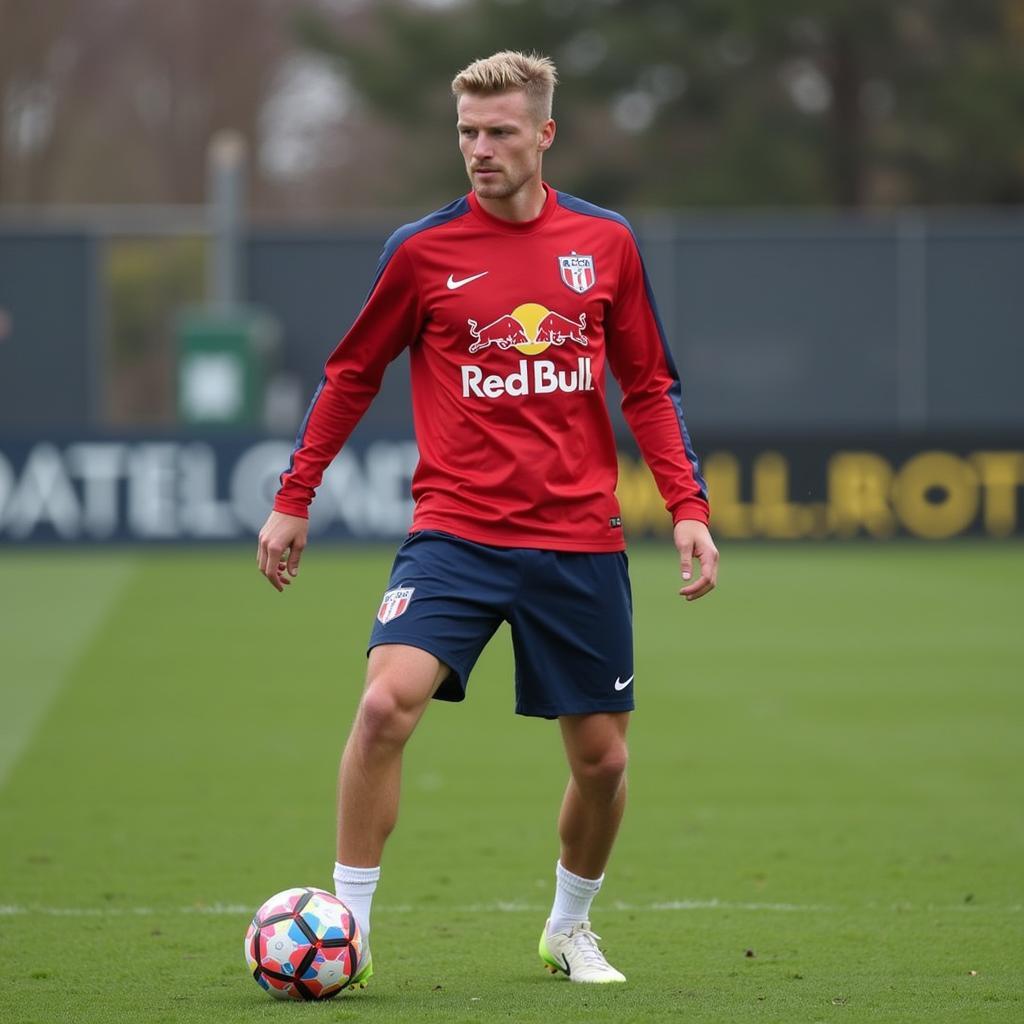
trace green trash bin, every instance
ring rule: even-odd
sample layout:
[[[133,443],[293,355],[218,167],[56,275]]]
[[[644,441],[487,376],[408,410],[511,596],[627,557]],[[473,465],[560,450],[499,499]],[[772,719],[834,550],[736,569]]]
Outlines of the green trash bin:
[[[262,423],[266,388],[277,352],[280,335],[276,322],[267,313],[248,307],[241,307],[230,310],[203,308],[186,310],[180,316],[178,326],[178,412],[181,423],[193,425],[256,426]]]

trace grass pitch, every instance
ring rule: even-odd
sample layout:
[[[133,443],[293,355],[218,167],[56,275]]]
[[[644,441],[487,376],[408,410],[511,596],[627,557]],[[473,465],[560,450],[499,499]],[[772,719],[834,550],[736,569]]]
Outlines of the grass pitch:
[[[586,1022],[1021,1021],[1024,1017],[1024,771],[1021,606],[1024,548],[1015,545],[865,546],[727,547],[719,592],[691,606],[678,602],[675,557],[669,547],[637,548],[631,556],[637,617],[637,712],[631,732],[630,806],[593,922],[629,984],[593,989],[550,977],[540,967],[535,944],[550,901],[557,848],[554,823],[566,774],[555,724],[513,717],[509,641],[502,631],[477,666],[466,705],[432,707],[408,750],[402,813],[375,902],[373,945],[377,974],[369,989],[323,1004],[278,1004],[259,991],[242,964],[241,942],[252,911],[273,892],[300,883],[331,888],[336,760],[362,683],[364,641],[385,581],[392,552],[311,547],[297,585],[279,596],[257,574],[252,550],[6,554],[0,694],[0,1020],[25,1024],[67,1022],[445,1021]]]

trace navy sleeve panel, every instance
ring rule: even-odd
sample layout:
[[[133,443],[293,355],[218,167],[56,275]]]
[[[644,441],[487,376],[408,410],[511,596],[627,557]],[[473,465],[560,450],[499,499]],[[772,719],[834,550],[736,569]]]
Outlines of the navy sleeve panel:
[[[377,266],[375,277],[370,289],[372,291],[384,268],[402,244],[417,234],[435,227],[441,226],[470,212],[469,202],[465,195],[415,222],[404,225],[395,231],[387,240]]]
[[[685,422],[682,398],[682,385],[654,296],[649,277],[641,253],[640,257],[647,299],[656,323],[668,372],[672,380],[669,395],[675,409],[680,432],[687,458],[692,467],[694,477],[703,498],[707,500],[707,485],[700,471],[699,460],[693,447]],[[573,196],[558,192],[558,203],[570,211],[583,215],[609,220],[621,225],[628,230],[639,253],[639,248],[635,233],[626,218],[615,212],[595,205]]]
[[[615,212],[595,205],[579,198],[562,192],[557,192],[558,204],[569,210],[582,215],[601,218],[613,221],[622,225],[633,234],[635,239],[635,234],[626,218]]]
[[[468,200],[463,196],[417,221],[404,225],[393,233],[387,240],[377,265],[375,275],[361,309],[365,309],[386,268],[403,243],[423,231],[443,225],[469,212]],[[280,475],[280,485],[284,485],[286,479],[294,472],[296,456],[305,443],[307,430],[313,412],[327,382],[326,365],[324,373],[314,393],[298,430],[288,465]]]
[[[708,501],[708,491],[706,482],[700,470],[699,459],[692,444],[688,429],[685,422],[681,381],[656,303],[647,271],[641,257],[646,295],[656,322],[664,356],[672,383],[669,394],[676,411],[676,415],[687,458],[692,467],[694,479],[700,490],[701,497]]]

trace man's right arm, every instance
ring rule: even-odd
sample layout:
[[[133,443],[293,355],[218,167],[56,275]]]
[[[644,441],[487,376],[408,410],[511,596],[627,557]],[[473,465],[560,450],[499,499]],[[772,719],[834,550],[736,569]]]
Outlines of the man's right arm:
[[[260,571],[280,593],[298,573],[300,559],[307,542],[308,519],[272,511],[260,531],[258,541],[257,563]]]
[[[376,280],[358,317],[326,362],[323,376],[300,428],[289,466],[281,475],[281,485],[274,503],[274,510],[294,516],[307,517],[309,505],[327,467],[336,456],[378,392],[386,368],[418,334],[422,321],[419,296],[409,258],[402,246],[387,259],[383,256]]]
[[[401,247],[382,257],[375,282],[358,317],[326,362],[324,372],[299,431],[289,465],[282,474],[273,510],[260,532],[257,564],[270,583],[280,592],[297,573],[299,560],[306,543],[309,505],[328,465],[335,458],[379,390],[386,366],[418,335],[422,320],[419,296],[408,255]]]

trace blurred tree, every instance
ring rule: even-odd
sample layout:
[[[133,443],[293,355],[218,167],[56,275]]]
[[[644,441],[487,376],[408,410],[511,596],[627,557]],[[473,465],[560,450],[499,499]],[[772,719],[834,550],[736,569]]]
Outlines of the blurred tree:
[[[1024,0],[597,0],[88,0],[0,0],[0,202],[199,202],[203,199],[206,145],[213,131],[228,126],[242,131],[253,153],[251,205],[264,212],[414,206],[443,201],[462,185],[447,83],[471,59],[504,48],[539,49],[557,61],[562,80],[556,103],[560,137],[547,163],[552,181],[599,202],[622,206],[963,204],[1024,202]]]
[[[548,173],[561,187],[613,205],[802,204],[858,206],[899,202],[976,203],[1024,201],[1024,145],[1019,123],[1024,101],[1024,0],[857,0],[691,0],[686,4],[661,0],[384,0],[370,5],[322,0],[296,18],[296,32],[307,47],[328,57],[366,105],[365,121],[379,130],[350,161],[376,166],[372,197],[380,202],[432,202],[450,194],[458,172],[453,140],[442,128],[451,121],[449,78],[470,60],[502,48],[536,49],[554,56],[562,75],[556,103],[560,138],[548,161]]]
[[[240,130],[254,151],[260,144],[260,117],[282,61],[293,48],[283,17],[294,0],[228,0],[161,3],[150,0],[91,0],[86,4],[65,0],[0,0],[0,202],[203,202],[206,147],[214,131],[228,126]]]
[[[51,180],[58,148],[54,139],[60,95],[66,90],[68,68],[67,53],[54,45],[73,5],[72,0],[55,0],[51,3],[37,4],[30,0],[0,0],[0,201],[15,196],[30,200],[45,193]]]

